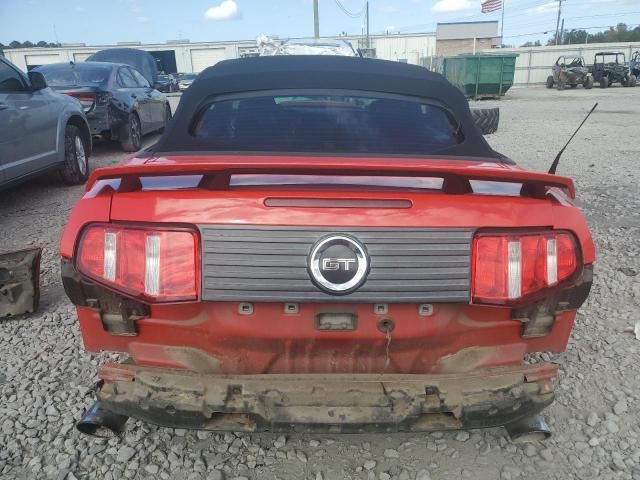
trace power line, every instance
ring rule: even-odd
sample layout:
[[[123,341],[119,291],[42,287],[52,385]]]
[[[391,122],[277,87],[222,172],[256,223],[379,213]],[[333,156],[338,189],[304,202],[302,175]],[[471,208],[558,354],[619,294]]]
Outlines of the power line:
[[[569,31],[574,30],[584,30],[599,29],[603,29],[614,28],[616,25],[607,25],[605,26],[579,27],[574,27],[566,29]],[[554,30],[547,30],[545,31],[535,32],[516,35],[510,35],[504,38],[517,38],[519,37],[530,36],[548,34]],[[627,24],[628,27],[632,27],[636,26],[640,24]]]
[[[352,18],[358,18],[362,16],[365,12],[366,7],[366,3],[362,6],[361,10],[357,13],[351,12],[339,1],[341,0],[334,0],[336,4],[343,12],[346,15]]]

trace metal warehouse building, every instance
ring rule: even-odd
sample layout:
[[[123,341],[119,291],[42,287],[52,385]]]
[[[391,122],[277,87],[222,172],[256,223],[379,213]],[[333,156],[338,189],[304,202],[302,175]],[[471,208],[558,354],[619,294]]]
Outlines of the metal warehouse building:
[[[143,44],[139,42],[123,42],[116,45],[88,46],[81,44],[64,44],[59,48],[45,48],[11,49],[5,50],[5,56],[14,64],[25,71],[44,64],[73,61],[78,62],[83,61],[94,52],[107,48],[128,47],[141,49],[149,52],[157,59],[159,70],[167,73],[182,72],[198,72],[222,60],[257,55],[257,45],[255,40],[215,42],[190,42],[186,40],[158,44]],[[371,47],[379,58],[429,66],[429,59],[436,54],[436,33],[412,33],[407,34],[373,35],[370,38]],[[349,41],[356,47],[364,46],[363,36],[340,37]]]

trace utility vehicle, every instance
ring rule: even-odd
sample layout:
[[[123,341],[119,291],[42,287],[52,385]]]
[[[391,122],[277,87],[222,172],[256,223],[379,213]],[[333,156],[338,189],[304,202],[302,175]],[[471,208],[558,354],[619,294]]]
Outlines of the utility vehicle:
[[[591,70],[594,80],[598,82],[601,88],[606,88],[610,86],[614,83],[619,83],[623,86],[628,87],[632,87],[636,85],[637,81],[636,77],[631,74],[628,63],[626,63],[626,58],[624,52],[600,52],[595,54],[594,59],[594,63]]]
[[[575,89],[578,85],[582,85],[586,89],[591,89],[593,86],[593,77],[590,73],[588,68],[585,63],[584,58],[580,56],[571,58],[560,56],[552,67],[552,75],[548,76],[546,83],[547,88],[552,88],[555,84],[559,90],[563,90],[567,85]]]

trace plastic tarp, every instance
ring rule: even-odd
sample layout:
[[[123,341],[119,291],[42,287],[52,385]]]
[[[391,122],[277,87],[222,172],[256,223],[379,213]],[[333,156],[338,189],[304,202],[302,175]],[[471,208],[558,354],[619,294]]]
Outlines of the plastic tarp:
[[[329,55],[359,57],[359,55],[350,43],[344,40],[334,40],[300,39],[283,41],[276,37],[271,37],[267,35],[262,35],[257,38],[258,49],[261,56],[284,55]]]

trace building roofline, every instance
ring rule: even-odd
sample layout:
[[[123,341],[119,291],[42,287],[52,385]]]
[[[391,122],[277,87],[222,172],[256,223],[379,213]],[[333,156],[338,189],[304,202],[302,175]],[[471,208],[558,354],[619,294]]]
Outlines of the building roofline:
[[[450,25],[471,24],[480,24],[499,23],[498,20],[491,20],[489,21],[479,21],[459,22],[439,22],[438,21],[437,26],[442,25]]]

